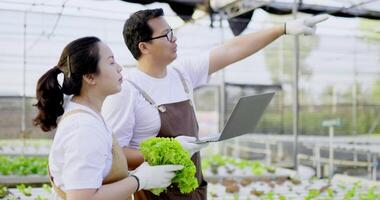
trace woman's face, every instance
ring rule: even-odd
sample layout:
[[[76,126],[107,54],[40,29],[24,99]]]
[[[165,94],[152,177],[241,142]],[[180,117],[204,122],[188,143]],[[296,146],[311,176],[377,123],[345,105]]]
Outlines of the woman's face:
[[[102,42],[98,42],[99,54],[100,59],[98,64],[99,72],[95,77],[97,88],[98,88],[100,93],[106,96],[114,94],[121,91],[121,85],[123,80],[120,72],[122,71],[122,67],[116,62],[112,52],[110,48],[105,44]]]

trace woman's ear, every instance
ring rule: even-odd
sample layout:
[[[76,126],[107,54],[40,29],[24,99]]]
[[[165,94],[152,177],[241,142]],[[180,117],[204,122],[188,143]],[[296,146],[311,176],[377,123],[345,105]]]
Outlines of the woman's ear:
[[[90,85],[95,85],[96,83],[94,74],[86,74],[84,75],[83,76],[83,81]]]

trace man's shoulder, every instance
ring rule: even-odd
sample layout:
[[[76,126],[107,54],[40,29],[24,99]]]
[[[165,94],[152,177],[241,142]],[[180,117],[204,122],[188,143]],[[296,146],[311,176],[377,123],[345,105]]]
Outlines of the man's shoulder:
[[[189,65],[193,65],[203,61],[204,60],[209,58],[210,54],[210,52],[208,51],[203,51],[197,54],[189,55],[182,56],[181,58],[178,58],[175,60],[169,65],[172,65],[178,67],[185,67]]]
[[[135,85],[140,86],[144,85],[146,82],[146,78],[144,77],[144,73],[138,70],[137,67],[133,67],[135,68],[132,68],[125,70],[123,75],[124,79],[124,84],[128,86],[129,87],[131,91],[136,89]]]
[[[123,70],[123,74],[122,74],[125,79],[128,80],[135,80],[138,76],[140,74],[136,73],[139,71],[137,71],[137,67],[132,67],[134,68],[129,68],[125,70]]]
[[[191,72],[192,65],[187,64],[186,62],[181,62],[183,63],[174,63],[168,66],[168,74],[171,80],[174,81],[178,81],[180,80],[180,76],[185,77],[183,78],[188,79],[189,73],[190,70]]]
[[[192,73],[195,70],[199,68],[204,66],[208,66],[208,54],[202,53],[198,54],[200,55],[194,56],[186,56],[180,59],[177,59],[169,66],[177,69],[184,74]]]

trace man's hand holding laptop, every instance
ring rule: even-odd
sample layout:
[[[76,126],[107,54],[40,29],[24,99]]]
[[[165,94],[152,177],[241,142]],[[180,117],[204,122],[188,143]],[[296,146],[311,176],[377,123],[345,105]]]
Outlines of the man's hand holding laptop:
[[[191,156],[195,153],[200,151],[202,149],[208,146],[208,145],[209,144],[205,143],[200,144],[196,143],[197,139],[196,137],[184,136],[177,136],[175,138],[190,155]]]
[[[187,136],[177,136],[175,139],[180,142],[184,149],[188,151],[191,156],[196,152],[207,146],[209,142],[216,142],[225,140],[237,137],[248,133],[252,133],[257,125],[265,110],[275,93],[271,92],[269,93],[265,93],[254,95],[249,96],[241,97],[238,102],[235,106],[221,133],[217,133],[205,136],[199,138]]]

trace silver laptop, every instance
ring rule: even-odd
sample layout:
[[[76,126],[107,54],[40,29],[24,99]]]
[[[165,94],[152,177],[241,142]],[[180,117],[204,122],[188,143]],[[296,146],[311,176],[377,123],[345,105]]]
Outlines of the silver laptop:
[[[222,132],[203,137],[197,139],[196,143],[215,142],[221,141],[229,139],[249,133],[253,133],[255,128],[263,114],[266,108],[269,104],[271,100],[274,95],[273,91],[272,93],[267,93],[256,95],[241,97],[232,112]]]

